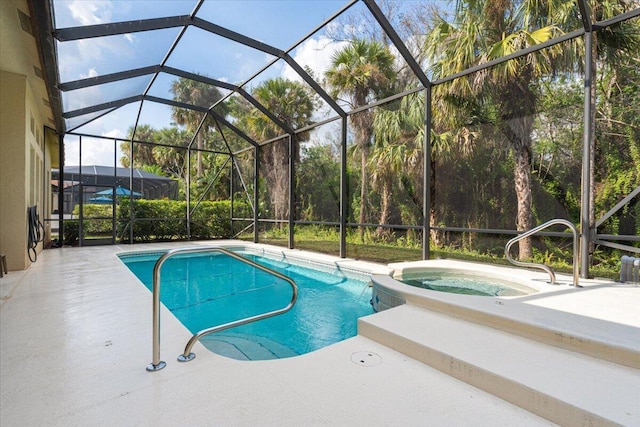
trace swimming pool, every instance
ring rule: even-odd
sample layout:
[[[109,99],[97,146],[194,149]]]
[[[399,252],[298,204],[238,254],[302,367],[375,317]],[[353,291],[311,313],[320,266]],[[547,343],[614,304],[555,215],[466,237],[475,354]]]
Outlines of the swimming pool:
[[[298,286],[298,300],[292,309],[284,314],[203,337],[200,341],[207,348],[219,354],[241,360],[261,360],[295,356],[316,350],[357,335],[357,318],[372,313],[367,275],[343,270],[335,266],[311,265],[299,265],[288,259],[274,255],[252,253],[246,250],[234,249],[237,253],[292,278]],[[161,301],[193,334],[209,327],[284,307],[291,299],[291,288],[287,282],[225,255],[216,253],[200,253],[175,256],[167,260],[162,269]],[[153,280],[153,267],[163,252],[120,254],[121,261],[151,290]]]

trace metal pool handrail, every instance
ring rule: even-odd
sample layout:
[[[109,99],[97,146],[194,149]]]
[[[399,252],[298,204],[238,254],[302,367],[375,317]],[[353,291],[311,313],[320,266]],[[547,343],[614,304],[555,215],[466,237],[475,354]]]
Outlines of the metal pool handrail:
[[[556,279],[555,274],[551,268],[544,264],[528,262],[524,262],[513,259],[510,254],[510,249],[513,244],[542,230],[547,228],[552,225],[562,224],[570,228],[573,234],[573,286],[580,287],[579,282],[579,271],[578,256],[579,250],[578,233],[577,229],[573,223],[564,219],[554,219],[545,223],[519,235],[508,241],[505,247],[505,255],[508,261],[517,266],[537,268],[544,270],[550,275],[551,284],[555,284]]]
[[[164,254],[156,261],[153,272],[153,284],[152,288],[153,300],[153,324],[152,339],[153,343],[152,354],[153,359],[151,364],[147,366],[146,370],[150,372],[161,370],[166,366],[165,362],[160,360],[160,271],[162,266],[166,260],[176,255],[181,254],[204,252],[219,252],[266,272],[288,282],[291,286],[293,292],[291,300],[287,306],[280,309],[238,320],[202,330],[192,336],[185,348],[184,353],[179,356],[177,360],[185,362],[195,358],[195,354],[191,352],[191,348],[201,337],[211,333],[256,321],[284,313],[290,310],[294,305],[297,299],[298,291],[296,283],[290,278],[269,268],[241,256],[221,247],[204,246],[195,248],[180,248],[170,250]]]

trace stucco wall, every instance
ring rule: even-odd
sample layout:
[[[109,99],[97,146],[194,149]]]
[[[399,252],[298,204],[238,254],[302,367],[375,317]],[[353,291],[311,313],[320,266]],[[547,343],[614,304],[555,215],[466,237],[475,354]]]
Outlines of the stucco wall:
[[[43,101],[36,98],[35,92],[30,85],[31,81],[27,79],[26,98],[26,111],[27,129],[25,130],[26,140],[25,146],[26,150],[26,162],[27,166],[25,175],[27,200],[27,206],[37,206],[40,222],[44,222],[45,214],[46,199],[45,194],[50,191],[50,182],[45,184],[44,179],[45,173],[45,154],[44,117],[41,116],[41,111],[36,104]],[[39,243],[36,249],[37,253],[41,252],[44,246],[44,241]],[[33,118],[33,128],[30,123]]]
[[[27,228],[26,213],[26,161],[25,154],[26,150],[25,131],[27,127],[26,120],[26,77],[2,71],[0,75],[0,128],[0,251],[6,255],[9,270],[20,270],[26,268],[28,259],[26,237]]]
[[[27,237],[28,233],[27,206],[38,205],[41,219],[43,216],[44,201],[51,188],[45,182],[44,135],[43,120],[36,105],[36,100],[25,76],[4,71],[0,71],[0,148],[0,252],[6,255],[9,270],[22,270],[28,267],[30,263],[27,252]],[[42,249],[42,243],[37,248],[39,253]]]

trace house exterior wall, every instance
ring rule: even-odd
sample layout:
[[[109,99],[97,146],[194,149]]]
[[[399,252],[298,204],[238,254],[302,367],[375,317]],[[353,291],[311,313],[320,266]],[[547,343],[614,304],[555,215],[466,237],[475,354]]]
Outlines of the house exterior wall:
[[[37,107],[36,100],[26,76],[5,71],[0,71],[0,149],[0,253],[5,253],[9,270],[24,270],[31,264],[27,253],[28,245],[28,228],[27,207],[37,205],[40,218],[44,218],[44,210],[50,198],[50,185],[45,185],[46,172],[52,162],[45,159],[46,146],[45,142],[44,121]],[[38,243],[37,252],[42,251],[43,243]]]

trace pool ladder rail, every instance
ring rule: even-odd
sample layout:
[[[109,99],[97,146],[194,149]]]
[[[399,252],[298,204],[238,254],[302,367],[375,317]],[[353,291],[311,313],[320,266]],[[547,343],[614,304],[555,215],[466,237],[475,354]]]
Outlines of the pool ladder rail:
[[[194,248],[183,248],[173,249],[164,254],[156,261],[153,272],[153,283],[152,288],[153,300],[152,363],[147,366],[146,371],[153,372],[163,369],[167,364],[160,359],[160,286],[161,278],[160,273],[162,266],[167,259],[180,254],[207,252],[219,252],[270,274],[288,282],[292,288],[292,297],[288,305],[283,308],[204,329],[194,334],[188,342],[183,353],[177,357],[179,362],[186,362],[194,359],[195,355],[191,350],[194,344],[202,337],[209,334],[282,314],[290,310],[297,300],[298,288],[294,280],[282,274],[221,247],[213,246],[205,246]]]
[[[553,225],[564,225],[570,229],[571,229],[573,236],[573,287],[581,287],[579,284],[579,270],[578,258],[579,248],[578,233],[577,229],[573,223],[564,219],[553,219],[515,237],[507,242],[505,246],[505,258],[511,263],[517,266],[532,268],[537,268],[543,270],[549,274],[550,278],[550,284],[555,284],[556,280],[555,274],[551,268],[544,264],[530,262],[526,262],[515,260],[510,254],[511,246],[517,242]]]

